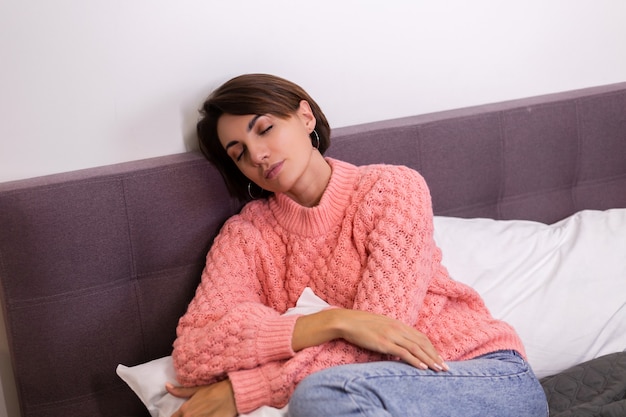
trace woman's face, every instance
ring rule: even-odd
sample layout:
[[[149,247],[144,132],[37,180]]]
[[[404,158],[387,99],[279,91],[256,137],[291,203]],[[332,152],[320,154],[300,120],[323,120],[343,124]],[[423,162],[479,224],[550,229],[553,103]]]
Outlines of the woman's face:
[[[259,186],[269,191],[287,193],[295,188],[311,162],[311,157],[314,151],[309,134],[315,129],[315,118],[307,101],[302,101],[299,107],[293,115],[286,119],[280,118],[271,114],[251,115],[238,115],[224,114],[218,119],[217,130],[219,139],[226,152],[245,176]]]

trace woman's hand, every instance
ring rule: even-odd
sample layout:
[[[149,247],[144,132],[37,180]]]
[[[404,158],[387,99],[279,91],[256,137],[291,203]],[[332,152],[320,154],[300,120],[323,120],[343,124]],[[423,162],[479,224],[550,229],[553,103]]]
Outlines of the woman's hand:
[[[166,384],[166,388],[169,393],[180,398],[189,398],[172,417],[237,417],[237,413],[233,389],[229,379],[209,385],[188,388],[182,387],[176,387],[170,384]]]
[[[426,335],[399,321],[385,316],[358,310],[342,309],[330,309],[314,314],[300,317],[297,322],[294,331],[292,346],[295,351],[311,346],[320,344],[334,339],[341,338],[359,347],[373,351],[397,357],[409,364],[421,369],[431,369],[435,371],[449,370],[447,366]]]
[[[385,316],[357,310],[340,310],[344,324],[341,329],[343,339],[360,347],[377,352],[394,356],[399,358],[405,362],[421,369],[431,369],[437,371],[448,370],[447,366],[426,335],[413,328],[399,321]]]

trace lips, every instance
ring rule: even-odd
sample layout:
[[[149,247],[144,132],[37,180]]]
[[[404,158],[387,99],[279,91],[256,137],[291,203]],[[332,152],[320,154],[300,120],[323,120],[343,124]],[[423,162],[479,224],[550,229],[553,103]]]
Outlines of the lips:
[[[266,180],[271,180],[275,178],[279,173],[283,165],[283,161],[282,161],[273,165],[263,173]]]

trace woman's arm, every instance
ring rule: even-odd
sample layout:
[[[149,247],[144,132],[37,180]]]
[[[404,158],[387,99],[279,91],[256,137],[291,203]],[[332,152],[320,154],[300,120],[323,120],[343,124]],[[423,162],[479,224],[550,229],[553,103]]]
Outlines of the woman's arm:
[[[293,334],[293,351],[301,351],[308,348],[316,347],[330,351],[335,350],[343,350],[352,345],[342,344],[327,344],[336,339],[342,339],[367,350],[396,356],[422,369],[426,369],[429,362],[431,369],[438,371],[443,370],[445,366],[428,340],[424,335],[396,320],[366,312],[346,309],[332,308],[314,314],[298,317]],[[190,398],[174,416],[194,415],[195,410],[201,410],[206,413],[212,410],[232,416],[236,415],[235,395],[231,381],[227,379],[213,384],[191,388],[167,386],[168,392],[179,397]],[[266,368],[278,370],[283,366],[278,363],[269,363],[247,373],[259,372]],[[240,402],[241,412],[248,412],[262,404],[248,405],[245,400]],[[309,350],[296,355],[313,358],[312,354],[316,350]],[[279,407],[283,405],[284,402],[271,404]],[[290,389],[285,392],[286,399],[290,394]],[[267,401],[270,397],[260,396]]]
[[[297,352],[291,359],[271,362],[252,369],[229,372],[228,376],[234,389],[237,406],[240,413],[248,413],[264,404],[279,408],[286,405],[295,387],[300,381],[313,372],[337,365],[387,360],[392,355],[423,369],[427,366],[436,371],[447,370],[447,366],[439,356],[426,336],[409,326],[397,320],[367,312],[355,310],[333,308],[317,313],[299,317],[294,328],[292,346]]]
[[[294,353],[291,347],[291,337],[297,316],[282,316],[272,308],[268,306],[257,275],[258,266],[264,254],[258,244],[261,240],[256,229],[241,219],[233,218],[227,222],[220,232],[207,256],[207,261],[196,293],[185,314],[179,321],[177,329],[177,338],[174,343],[173,358],[179,382],[186,386],[204,385],[225,378],[227,372],[253,368],[268,362],[292,357]]]
[[[447,370],[447,366],[429,340],[424,334],[397,320],[385,316],[358,310],[342,309],[328,309],[317,313],[300,317],[297,321],[293,332],[292,347],[295,352],[306,348],[319,345],[337,339],[342,339],[355,345],[368,350],[396,357],[416,367],[423,369],[431,368],[436,371]]]

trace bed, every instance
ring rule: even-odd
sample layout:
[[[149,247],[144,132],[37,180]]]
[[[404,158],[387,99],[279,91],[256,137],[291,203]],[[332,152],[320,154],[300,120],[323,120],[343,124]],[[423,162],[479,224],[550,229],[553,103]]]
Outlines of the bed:
[[[407,165],[421,172],[430,186],[436,219],[435,232],[452,277],[476,285],[492,310],[518,328],[549,399],[552,416],[626,415],[626,215],[626,82],[530,98],[334,129],[328,155],[357,164],[384,163]],[[9,354],[22,417],[93,416],[150,416],[141,400],[115,372],[117,365],[135,366],[170,355],[177,322],[195,291],[208,247],[225,219],[239,210],[240,204],[228,196],[219,174],[198,153],[190,152],[0,184],[0,292]],[[555,272],[555,259],[571,262],[556,280],[551,272],[534,270],[545,263]],[[591,236],[580,247],[581,236]],[[507,265],[511,273],[498,269]]]

